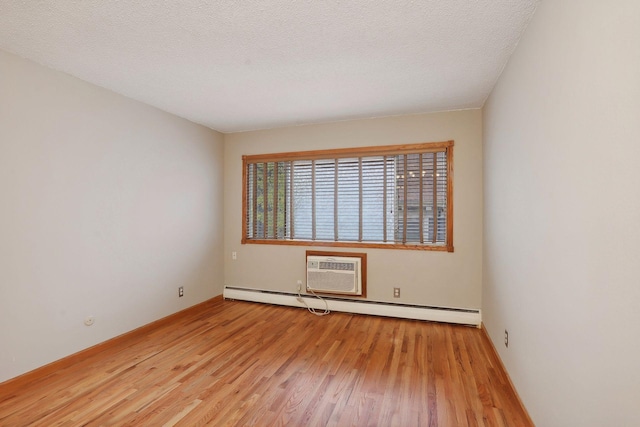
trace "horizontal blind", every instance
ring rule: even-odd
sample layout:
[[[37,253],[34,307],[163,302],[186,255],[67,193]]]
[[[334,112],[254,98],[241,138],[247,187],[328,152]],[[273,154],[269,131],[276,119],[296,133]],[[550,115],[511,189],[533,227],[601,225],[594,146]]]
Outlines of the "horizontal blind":
[[[415,245],[443,245],[447,242],[448,186],[448,157],[445,149],[399,154],[286,160],[282,161],[246,162],[245,167],[245,237],[250,240],[287,240],[385,243]]]
[[[337,232],[339,241],[358,241],[359,237],[359,219],[360,215],[359,198],[359,163],[358,158],[343,158],[338,160],[338,198],[338,215],[337,222],[338,228]]]
[[[447,237],[446,233],[447,229],[447,205],[448,201],[447,198],[448,190],[447,186],[448,180],[448,175],[447,158],[445,153],[440,152],[434,154],[436,157],[436,181],[435,179],[436,191],[437,210],[436,217],[436,242],[445,242]]]
[[[385,173],[393,176],[394,171],[390,160],[388,160],[389,164],[385,171],[385,160],[384,156],[377,156],[375,157],[367,157],[362,159],[362,240],[368,242],[384,242],[390,240],[384,233],[386,221],[394,216],[392,210],[386,212],[387,207],[391,208],[393,205],[393,192],[389,192],[385,193],[385,182],[388,182],[389,178]],[[390,230],[393,226],[393,222],[387,226]]]
[[[446,243],[447,207],[447,171],[446,152],[422,153],[396,156],[396,184],[397,188],[396,207],[399,213],[396,217],[395,240],[400,243],[413,243],[442,244]]]
[[[271,162],[267,163],[255,163],[247,165],[246,175],[247,209],[245,213],[245,219],[247,230],[247,235],[252,238],[271,239],[284,239],[289,237],[287,231],[289,222],[287,200],[289,167],[288,162]]]
[[[293,239],[297,239],[312,240],[312,161],[301,160],[292,162],[289,166],[292,168],[293,182],[293,186],[290,190],[289,196],[293,201],[293,216],[294,230]]]
[[[335,162],[332,158],[327,160],[319,160],[315,161],[315,177],[316,223],[316,240],[325,240],[323,241],[335,240],[334,225],[335,179]]]

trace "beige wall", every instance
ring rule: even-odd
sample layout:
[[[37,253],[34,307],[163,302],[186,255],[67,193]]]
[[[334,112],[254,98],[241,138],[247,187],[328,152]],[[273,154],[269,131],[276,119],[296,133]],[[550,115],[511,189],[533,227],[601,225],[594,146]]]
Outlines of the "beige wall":
[[[230,134],[225,136],[225,285],[294,292],[297,280],[305,277],[305,247],[270,245],[241,245],[241,199],[242,155],[305,150],[455,140],[454,153],[454,253],[375,249],[364,249],[368,254],[368,298],[373,300],[468,308],[479,308],[481,303],[482,180],[481,115],[479,109],[453,112],[352,121]],[[394,286],[400,286],[402,298],[394,299],[391,292]],[[238,252],[237,261],[231,258],[232,251]]]
[[[222,293],[222,228],[223,138],[221,134],[25,60],[0,51],[0,382]],[[95,324],[89,328],[82,323],[86,315],[95,316]],[[184,286],[186,295],[178,299],[177,286]]]
[[[613,2],[561,0],[541,3],[483,111],[484,121],[485,245],[484,249],[483,320],[520,394],[538,426],[640,426],[640,191],[640,1],[622,0]],[[508,350],[502,343],[504,329],[509,329],[510,345]]]

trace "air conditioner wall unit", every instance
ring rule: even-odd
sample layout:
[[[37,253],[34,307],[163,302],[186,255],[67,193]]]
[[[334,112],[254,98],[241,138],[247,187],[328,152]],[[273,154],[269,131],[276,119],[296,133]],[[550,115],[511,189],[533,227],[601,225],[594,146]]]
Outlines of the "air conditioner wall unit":
[[[306,288],[307,292],[326,294],[346,295],[357,296],[366,296],[366,254],[354,253],[307,251],[306,262]]]

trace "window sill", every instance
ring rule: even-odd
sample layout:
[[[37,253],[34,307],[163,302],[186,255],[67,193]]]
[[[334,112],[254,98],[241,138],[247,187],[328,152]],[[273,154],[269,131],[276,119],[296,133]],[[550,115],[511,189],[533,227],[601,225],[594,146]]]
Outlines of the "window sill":
[[[282,245],[295,246],[308,246],[358,248],[394,249],[411,250],[431,251],[450,252],[454,252],[453,246],[449,247],[442,245],[410,244],[387,243],[365,242],[345,242],[323,241],[291,240],[259,239],[242,239],[241,244],[248,244]]]

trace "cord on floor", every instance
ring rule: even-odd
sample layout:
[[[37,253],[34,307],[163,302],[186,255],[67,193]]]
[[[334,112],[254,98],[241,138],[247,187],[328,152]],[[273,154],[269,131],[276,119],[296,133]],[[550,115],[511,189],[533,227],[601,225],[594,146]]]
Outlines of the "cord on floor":
[[[323,312],[316,311],[315,308],[309,306],[301,294],[301,286],[298,286],[298,296],[297,300],[305,305],[308,311],[313,314],[317,316],[322,316],[327,315],[330,313],[327,300],[318,295],[313,292],[313,290],[309,289],[308,290],[312,295],[325,303],[325,308]]]

